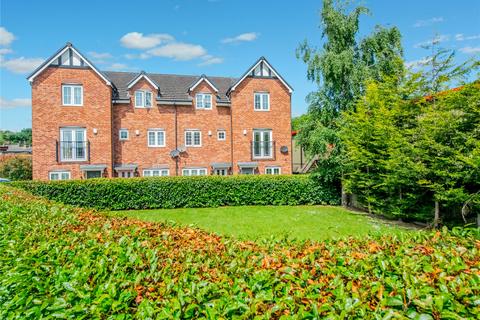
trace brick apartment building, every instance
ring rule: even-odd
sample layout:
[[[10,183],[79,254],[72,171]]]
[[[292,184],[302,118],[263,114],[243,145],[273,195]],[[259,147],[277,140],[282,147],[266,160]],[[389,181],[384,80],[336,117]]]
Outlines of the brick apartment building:
[[[265,58],[261,58],[239,78],[176,75],[151,73],[101,72],[71,44],[67,43],[28,77],[32,88],[33,179],[45,180],[77,179],[100,177],[122,177],[175,175],[292,174],[291,144],[291,97],[292,89],[268,62]]]

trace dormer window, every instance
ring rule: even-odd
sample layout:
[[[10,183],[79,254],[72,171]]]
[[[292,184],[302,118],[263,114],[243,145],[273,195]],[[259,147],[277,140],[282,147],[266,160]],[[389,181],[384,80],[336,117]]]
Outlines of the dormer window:
[[[196,95],[196,108],[199,109],[211,109],[212,107],[212,96],[211,94],[203,93],[199,93],[197,94]]]
[[[138,108],[148,108],[152,107],[152,92],[150,91],[139,90],[135,91],[135,107]]]
[[[62,85],[62,104],[65,106],[82,106],[83,104],[83,89],[82,85]]]

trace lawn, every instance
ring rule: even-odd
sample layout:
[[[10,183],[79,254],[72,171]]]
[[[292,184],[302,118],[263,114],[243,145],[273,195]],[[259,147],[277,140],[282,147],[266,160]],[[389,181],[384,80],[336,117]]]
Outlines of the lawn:
[[[391,223],[373,218],[365,214],[349,211],[339,207],[327,206],[241,206],[239,207],[198,208],[119,211],[111,211],[108,215],[129,217],[151,222],[165,222],[172,221],[181,225],[195,226],[208,231],[243,239],[253,240],[272,237],[279,238],[287,236],[290,238],[320,240],[331,239],[346,236],[365,236],[370,233],[399,233],[408,230]]]

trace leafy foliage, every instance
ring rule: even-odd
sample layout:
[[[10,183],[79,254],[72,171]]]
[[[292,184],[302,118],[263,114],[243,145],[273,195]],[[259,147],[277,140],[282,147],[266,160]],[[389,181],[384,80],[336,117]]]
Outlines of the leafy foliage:
[[[106,217],[98,213],[53,203],[6,186],[0,186],[0,318],[79,318],[125,319],[218,318],[360,318],[364,319],[395,318],[425,319],[444,318],[479,318],[480,275],[480,243],[473,231],[461,230],[430,232],[392,236],[352,238],[322,242],[241,242],[194,229]]]
[[[5,144],[32,145],[32,129],[30,128],[25,128],[27,129],[23,129],[19,132],[14,132],[6,130],[4,131],[0,130],[0,145]]]
[[[424,78],[420,75],[409,75],[399,84],[396,80],[370,83],[364,99],[358,102],[355,112],[345,113],[341,136],[346,148],[346,161],[350,167],[344,178],[349,190],[359,195],[361,201],[373,212],[389,213],[401,217],[413,218],[431,221],[434,215],[434,202],[438,203],[445,219],[460,219],[462,205],[470,200],[470,211],[479,212],[478,197],[480,186],[480,168],[479,163],[480,129],[480,87],[476,84],[466,85],[459,89],[440,93],[434,96],[423,96]]]
[[[11,180],[32,180],[32,160],[31,156],[15,156],[13,157],[6,157],[0,161],[0,177],[7,178]]]
[[[50,199],[77,206],[116,210],[135,209],[198,207],[236,206],[243,205],[288,205],[311,204],[338,204],[338,196],[336,191],[324,186],[308,176],[274,176],[261,175],[257,176],[233,176],[227,177],[215,176],[193,177],[171,177],[120,179],[98,179],[44,182],[37,181],[16,183],[15,185],[28,190],[34,194],[45,196]]]
[[[307,78],[315,82],[318,86],[318,90],[309,94],[306,100],[309,104],[308,119],[300,128],[298,138],[300,143],[310,155],[319,155],[319,162],[317,174],[323,181],[335,181],[334,185],[338,185],[342,174],[345,169],[341,166],[344,162],[343,147],[338,135],[342,112],[354,110],[357,99],[361,97],[365,90],[365,82],[369,79],[379,80],[389,76],[401,74],[403,70],[401,35],[397,27],[387,28],[378,26],[372,34],[357,42],[359,30],[359,20],[361,15],[369,12],[367,8],[360,6],[348,11],[348,2],[344,1],[324,0],[321,15],[322,36],[325,40],[320,50],[310,45],[306,41],[300,45],[297,51],[297,57],[303,60],[307,66]]]

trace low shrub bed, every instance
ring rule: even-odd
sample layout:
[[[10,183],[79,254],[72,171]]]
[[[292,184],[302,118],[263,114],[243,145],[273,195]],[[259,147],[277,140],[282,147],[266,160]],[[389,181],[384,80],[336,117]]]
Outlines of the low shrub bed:
[[[194,229],[108,217],[94,211],[58,204],[6,186],[0,186],[0,319],[46,318],[99,319],[242,318],[278,318],[439,319],[478,319],[480,315],[480,242],[473,233],[459,230],[377,237],[354,238],[322,242],[278,242],[266,241],[262,243],[241,242]]]
[[[217,176],[185,177],[138,178],[128,179],[100,179],[42,182],[38,181],[28,182],[16,182],[12,185],[23,188],[36,195],[40,195],[63,203],[83,207],[114,210],[168,208],[197,207],[237,206],[246,205],[290,205],[313,204],[339,204],[339,195],[336,189],[321,184],[307,175],[301,176],[267,176],[239,176],[221,177]]]

